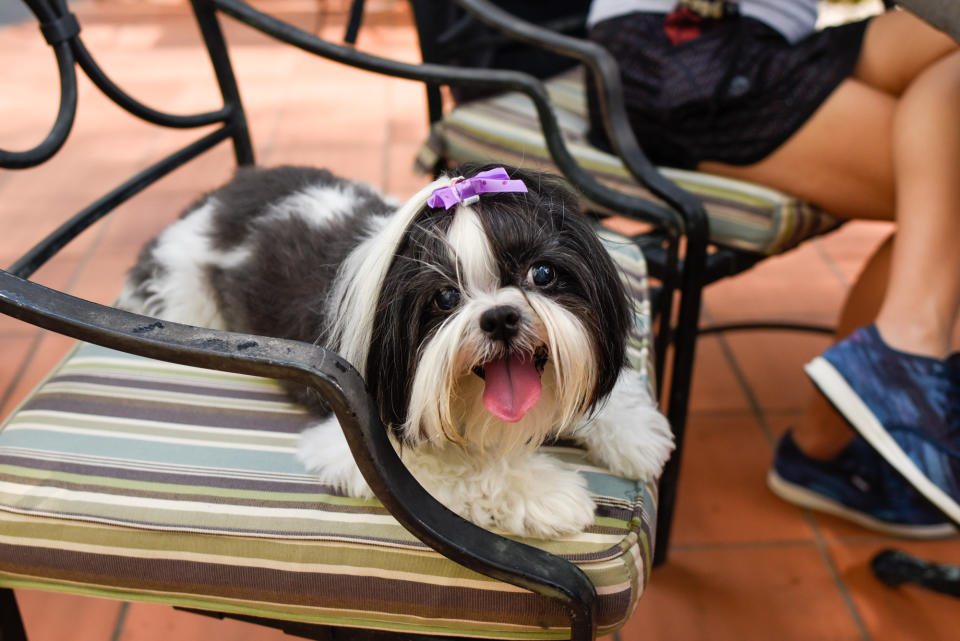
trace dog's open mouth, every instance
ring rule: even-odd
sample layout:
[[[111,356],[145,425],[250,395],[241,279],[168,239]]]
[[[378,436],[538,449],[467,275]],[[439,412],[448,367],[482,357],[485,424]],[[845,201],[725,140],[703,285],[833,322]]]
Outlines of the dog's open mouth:
[[[473,372],[485,381],[483,400],[484,405],[491,414],[506,422],[518,422],[538,403],[541,393],[541,376],[548,358],[547,346],[540,346],[531,354],[510,353],[473,368]]]

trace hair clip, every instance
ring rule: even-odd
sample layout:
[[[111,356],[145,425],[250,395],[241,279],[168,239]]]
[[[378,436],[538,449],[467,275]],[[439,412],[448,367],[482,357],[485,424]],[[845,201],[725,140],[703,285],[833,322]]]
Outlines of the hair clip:
[[[435,189],[427,201],[427,205],[434,207],[441,207],[448,209],[459,203],[468,206],[477,202],[481,194],[490,193],[519,193],[529,191],[522,180],[510,180],[505,168],[499,167],[478,174],[470,178],[457,178],[448,186]]]

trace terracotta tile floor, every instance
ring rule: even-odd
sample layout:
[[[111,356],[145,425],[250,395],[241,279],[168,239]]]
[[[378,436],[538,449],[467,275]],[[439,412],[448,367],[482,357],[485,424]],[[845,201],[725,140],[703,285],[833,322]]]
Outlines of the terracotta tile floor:
[[[619,635],[623,640],[803,640],[872,641],[957,639],[960,602],[914,588],[886,589],[871,576],[866,563],[878,550],[894,544],[923,557],[960,563],[960,540],[902,544],[780,502],[764,488],[774,440],[797,418],[810,391],[799,367],[828,345],[825,336],[755,332],[702,339],[699,345],[690,422],[670,562],[656,571],[635,615]],[[420,86],[351,70],[275,44],[227,20],[228,38],[251,124],[259,162],[319,164],[404,197],[425,182],[411,170],[411,158],[426,133],[424,98]],[[189,133],[155,130],[122,113],[81,78],[78,118],[67,150],[42,169],[0,173],[0,262],[5,264],[118,179],[186,139]],[[102,0],[76,4],[88,47],[117,82],[148,103],[179,113],[207,109],[218,104],[211,72],[186,7],[182,1],[121,2]],[[775,317],[832,324],[849,282],[868,253],[890,229],[882,224],[851,224],[838,232],[709,289],[703,315],[713,321]],[[101,302],[110,302],[142,242],[174,217],[195,195],[227,178],[232,166],[230,150],[225,147],[167,178],[70,245],[62,256],[36,274],[37,281]],[[280,635],[248,625],[218,622],[160,607],[23,591],[19,595],[32,641],[238,638],[263,641]],[[0,29],[0,147],[26,148],[44,136],[56,110],[56,69],[32,22]],[[64,353],[70,342],[0,316],[0,413],[6,415]],[[359,46],[365,50],[416,62],[416,40],[402,1],[372,0]],[[264,0],[261,4],[281,17],[334,38],[341,35],[346,1]]]

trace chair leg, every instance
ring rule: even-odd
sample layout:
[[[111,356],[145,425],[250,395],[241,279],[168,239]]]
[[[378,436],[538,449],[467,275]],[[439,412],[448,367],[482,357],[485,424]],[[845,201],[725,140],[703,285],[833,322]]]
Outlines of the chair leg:
[[[213,67],[225,106],[230,110],[229,126],[234,144],[234,153],[238,165],[253,165],[255,160],[249,131],[238,87],[223,34],[217,16],[215,7],[207,0],[192,0],[192,7]]]
[[[667,416],[673,430],[675,441],[675,449],[660,478],[659,487],[657,522],[653,566],[657,567],[666,561],[673,516],[688,411],[703,286],[705,281],[705,269],[707,252],[706,235],[699,231],[688,236],[687,252],[683,264],[680,286],[680,299],[675,337]],[[669,323],[669,318],[661,320]]]
[[[27,637],[14,593],[12,589],[6,588],[0,588],[0,641],[26,641]]]

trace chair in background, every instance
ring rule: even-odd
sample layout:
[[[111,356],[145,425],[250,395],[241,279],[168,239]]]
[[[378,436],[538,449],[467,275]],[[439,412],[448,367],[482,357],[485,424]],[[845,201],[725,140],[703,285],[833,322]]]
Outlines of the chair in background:
[[[361,378],[345,361],[321,348],[296,342],[183,326],[98,305],[33,283],[28,278],[76,236],[154,182],[222,142],[231,142],[238,165],[254,163],[246,119],[218,16],[228,15],[288,44],[360,69],[428,82],[524,91],[536,101],[555,140],[560,140],[542,85],[527,74],[397,63],[327,42],[234,0],[192,0],[192,6],[218,82],[223,104],[206,113],[174,116],[139,103],[114,84],[85,47],[79,23],[62,0],[26,0],[56,57],[61,81],[61,106],[49,135],[33,149],[21,152],[0,151],[0,168],[30,168],[51,159],[67,141],[78,102],[76,66],[114,103],[154,126],[205,130],[195,140],[135,175],[75,215],[0,274],[0,313],[83,341],[5,423],[0,438],[0,639],[14,641],[26,638],[12,589],[32,588],[159,603],[255,622],[309,638],[555,638],[589,639],[616,629],[628,619],[649,578],[656,517],[656,487],[625,480],[593,467],[584,473],[599,505],[596,522],[582,535],[555,541],[515,541],[478,528],[447,511],[418,485],[396,456]],[[379,500],[350,500],[319,484],[294,461],[296,436],[310,418],[287,400],[274,378],[314,386],[333,407],[363,473]],[[672,238],[680,238],[682,219],[672,210],[605,188],[570,160],[561,143],[556,152],[567,175],[583,185],[592,200],[650,222]],[[628,279],[638,310],[630,353],[640,371],[647,371],[649,347],[645,267],[641,253],[621,236],[601,231]],[[584,464],[579,451],[558,445],[552,455],[576,465]]]
[[[627,196],[648,200],[652,207],[665,206],[682,218],[680,237],[663,226],[632,238],[642,248],[652,276],[661,282],[654,299],[658,388],[678,446],[661,479],[655,565],[666,559],[684,436],[697,335],[739,329],[796,329],[831,333],[833,328],[780,322],[760,322],[698,327],[701,293],[708,284],[742,272],[770,256],[790,250],[807,239],[836,228],[840,223],[818,207],[762,185],[694,171],[654,167],[642,153],[626,120],[617,64],[602,47],[581,38],[589,1],[569,2],[538,8],[538,3],[477,0],[412,0],[425,64],[505,65],[542,77],[554,114],[545,119],[543,109],[521,91],[503,93],[453,92],[453,105],[446,109],[439,85],[427,85],[427,99],[431,133],[417,160],[423,171],[434,172],[459,163],[490,160],[560,172],[584,198],[587,207],[599,216],[637,217],[635,213],[592,198],[589,185],[567,167],[566,152],[589,173],[589,179]],[[607,135],[615,147],[614,153],[602,151],[588,142],[586,84],[591,77],[597,82]],[[524,22],[502,8],[512,10],[521,5],[542,24]],[[669,368],[665,362],[668,344],[674,347]],[[564,151],[555,139],[558,134],[565,141]],[[552,131],[551,117],[561,130]]]

